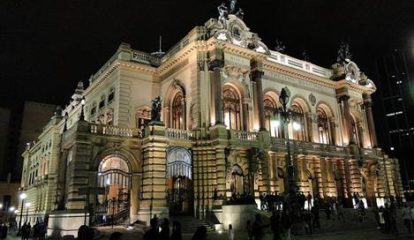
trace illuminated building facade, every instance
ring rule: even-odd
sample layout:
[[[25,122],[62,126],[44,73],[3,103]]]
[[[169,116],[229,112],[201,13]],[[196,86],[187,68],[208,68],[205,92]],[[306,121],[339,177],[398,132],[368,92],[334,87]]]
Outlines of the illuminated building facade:
[[[87,89],[80,82],[69,105],[53,117],[36,143],[28,147],[25,153],[22,186],[31,204],[30,214],[54,214],[53,210],[65,210],[63,214],[82,216],[86,205],[92,222],[98,222],[113,214],[116,218],[128,215],[131,221],[140,220],[147,221],[152,215],[165,216],[169,214],[186,213],[201,218],[213,210],[219,217],[227,198],[234,194],[252,194],[258,202],[261,193],[286,192],[286,156],[292,156],[295,168],[295,180],[299,190],[323,198],[334,197],[348,203],[356,192],[371,205],[386,197],[403,197],[398,160],[389,157],[378,148],[371,108],[371,96],[376,90],[374,83],[361,73],[357,65],[349,59],[343,49],[338,62],[329,69],[271,50],[244,23],[240,14],[224,14],[219,7],[220,17],[195,28],[166,53],[149,54],[132,49],[129,44],[121,44],[117,51],[90,80]],[[281,122],[281,105],[279,99],[282,88],[288,93],[289,124]],[[151,122],[152,107],[151,100],[161,95],[161,122]]]

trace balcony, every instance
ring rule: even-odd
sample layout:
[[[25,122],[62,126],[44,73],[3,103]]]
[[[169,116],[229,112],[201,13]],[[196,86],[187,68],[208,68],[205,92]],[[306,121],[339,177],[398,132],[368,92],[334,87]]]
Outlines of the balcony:
[[[286,150],[286,146],[287,142],[290,144],[290,148],[292,153],[315,154],[323,154],[329,156],[345,156],[347,153],[345,148],[343,147],[332,145],[324,144],[309,142],[293,140],[288,140],[280,138],[271,137],[271,141],[272,149],[277,150]]]
[[[108,125],[104,125],[90,123],[90,133],[93,134],[110,136],[129,137],[135,137],[142,138],[142,133],[139,129],[135,128],[124,128]]]

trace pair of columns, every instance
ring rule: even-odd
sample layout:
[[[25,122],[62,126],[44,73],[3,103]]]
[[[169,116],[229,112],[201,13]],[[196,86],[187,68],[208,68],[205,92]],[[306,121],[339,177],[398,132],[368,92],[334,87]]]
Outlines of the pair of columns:
[[[350,97],[347,95],[343,95],[338,98],[338,100],[343,119],[343,124],[345,129],[344,133],[345,132],[349,140],[349,143],[356,143],[357,139],[355,139],[353,132],[352,122],[352,118],[350,110],[349,99]],[[373,115],[372,110],[372,103],[371,96],[367,94],[363,94],[363,101],[364,99],[363,105],[365,112],[369,134],[369,136],[372,147],[377,147],[377,140]],[[358,130],[362,135],[362,131],[360,131],[360,126],[356,123],[357,132]],[[362,136],[360,136],[360,140],[362,140]]]
[[[221,71],[224,66],[224,61],[219,59],[215,59],[209,62],[209,71],[213,71],[213,78],[211,82],[211,87],[212,99],[214,102],[215,124],[224,124],[224,119],[222,97],[222,84]],[[263,104],[264,95],[263,97],[262,77],[265,73],[255,67],[251,71],[250,76],[252,81],[254,85],[254,92],[256,107],[258,109],[259,119],[259,128],[261,131],[266,129],[265,125],[264,102]],[[242,105],[242,114],[243,126],[244,130],[247,130],[248,114],[248,104],[243,102]]]

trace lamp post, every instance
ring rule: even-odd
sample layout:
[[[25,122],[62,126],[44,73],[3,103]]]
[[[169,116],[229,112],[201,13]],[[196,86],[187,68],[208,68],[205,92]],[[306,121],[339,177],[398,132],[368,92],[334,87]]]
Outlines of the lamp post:
[[[19,196],[19,197],[21,200],[21,206],[20,215],[19,224],[17,236],[21,236],[21,225],[22,221],[23,213],[24,202],[27,197],[27,193],[26,195],[23,191]]]
[[[84,108],[86,101],[85,97],[82,97],[81,104],[81,111],[80,120],[83,120],[81,121],[85,120]]]
[[[26,213],[25,222],[29,221],[28,220],[28,215],[29,209],[31,205],[30,201],[29,203],[28,201],[25,205],[26,209]]]
[[[288,179],[287,190],[290,194],[295,195],[296,195],[297,186],[296,185],[294,175],[294,170],[293,157],[291,153],[289,138],[288,124],[289,124],[291,117],[291,113],[287,106],[287,105],[289,101],[290,95],[288,92],[287,87],[283,88],[282,87],[281,93],[279,99],[279,101],[282,105],[280,113],[282,120],[285,136],[286,141],[287,155],[285,159],[285,164],[286,166]],[[296,123],[294,127],[298,129],[297,123]]]

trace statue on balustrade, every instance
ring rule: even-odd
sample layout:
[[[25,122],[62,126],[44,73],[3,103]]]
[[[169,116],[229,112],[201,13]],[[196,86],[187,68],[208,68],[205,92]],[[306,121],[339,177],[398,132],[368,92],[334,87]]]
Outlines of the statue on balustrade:
[[[161,103],[162,101],[160,96],[156,96],[152,101],[151,118],[151,122],[162,122],[160,121],[161,115]]]

